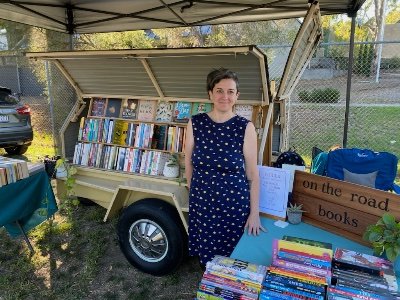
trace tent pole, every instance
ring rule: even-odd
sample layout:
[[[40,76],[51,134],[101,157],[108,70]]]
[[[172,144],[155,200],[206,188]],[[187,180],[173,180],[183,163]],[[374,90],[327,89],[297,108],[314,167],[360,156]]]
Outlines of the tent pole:
[[[354,57],[354,43],[355,31],[356,15],[357,13],[350,17],[352,18],[351,23],[350,45],[349,54],[348,72],[347,79],[346,100],[345,112],[344,129],[343,136],[343,140],[342,144],[343,148],[347,147],[348,126],[349,120],[349,114],[350,102],[351,90],[352,76]]]

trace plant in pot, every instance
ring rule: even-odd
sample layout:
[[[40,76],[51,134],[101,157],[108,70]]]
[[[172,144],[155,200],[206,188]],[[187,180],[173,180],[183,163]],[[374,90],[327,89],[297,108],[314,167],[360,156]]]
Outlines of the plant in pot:
[[[387,259],[394,262],[400,253],[400,222],[396,222],[396,220],[394,216],[386,212],[377,222],[376,224],[369,225],[363,235],[363,239],[370,242],[372,244],[374,255],[381,256],[386,255]]]
[[[166,163],[163,170],[163,174],[165,177],[174,178],[178,177],[179,175],[179,165],[178,158],[176,154],[172,154]]]
[[[302,209],[303,205],[304,204],[300,204],[289,202],[289,206],[287,208],[287,212],[288,222],[292,224],[299,224],[301,221],[303,212],[306,212]]]

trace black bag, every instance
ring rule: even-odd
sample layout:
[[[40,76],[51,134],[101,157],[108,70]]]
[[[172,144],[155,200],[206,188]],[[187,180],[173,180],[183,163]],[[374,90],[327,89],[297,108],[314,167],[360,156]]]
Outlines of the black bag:
[[[55,156],[50,158],[47,154],[44,159],[45,170],[49,178],[51,178],[55,179],[56,177],[56,168],[55,168],[57,160],[61,158],[60,156]]]
[[[290,151],[286,151],[280,154],[273,166],[277,168],[282,168],[283,163],[284,164],[287,164],[301,166],[305,166],[305,163],[302,157],[294,150],[288,150]]]

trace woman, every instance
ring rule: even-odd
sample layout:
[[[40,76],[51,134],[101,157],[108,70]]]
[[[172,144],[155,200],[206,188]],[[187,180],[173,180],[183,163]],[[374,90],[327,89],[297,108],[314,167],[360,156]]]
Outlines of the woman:
[[[257,164],[257,138],[254,125],[248,120],[233,113],[233,108],[239,96],[239,83],[236,74],[229,70],[221,68],[210,72],[207,77],[207,89],[209,98],[213,104],[213,110],[208,113],[204,113],[193,116],[187,125],[185,152],[186,175],[189,189],[189,254],[193,256],[199,256],[202,267],[216,255],[230,256],[246,227],[249,234],[259,235],[260,230],[265,230],[261,225],[259,215],[259,178]]]

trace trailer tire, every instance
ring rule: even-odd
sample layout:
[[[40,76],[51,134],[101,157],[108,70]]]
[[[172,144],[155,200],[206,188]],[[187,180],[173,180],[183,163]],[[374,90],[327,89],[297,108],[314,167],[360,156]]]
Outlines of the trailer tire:
[[[170,273],[178,267],[184,258],[187,251],[187,237],[178,214],[175,208],[169,204],[159,199],[143,199],[131,205],[124,209],[119,219],[117,228],[119,245],[121,250],[129,262],[135,267],[146,273],[158,276]]]

